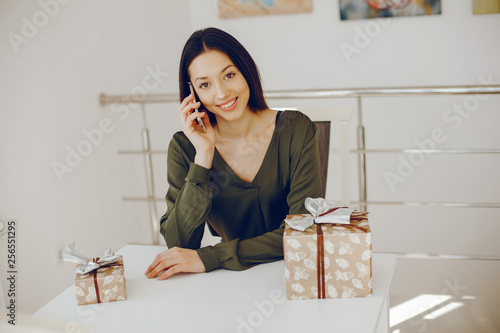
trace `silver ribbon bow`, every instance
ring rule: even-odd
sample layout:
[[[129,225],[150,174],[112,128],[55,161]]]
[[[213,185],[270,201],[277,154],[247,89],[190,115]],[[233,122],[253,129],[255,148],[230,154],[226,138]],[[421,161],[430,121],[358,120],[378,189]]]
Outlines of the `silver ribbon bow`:
[[[296,230],[302,231],[306,230],[315,223],[319,224],[322,223],[350,224],[350,217],[354,209],[344,207],[340,207],[332,205],[322,198],[311,198],[309,197],[305,199],[304,207],[312,214],[307,216],[297,216],[290,219],[285,219],[285,222],[292,228]]]
[[[111,247],[108,248],[102,257],[101,257],[95,263],[92,258],[89,258],[79,253],[74,250],[74,242],[67,246],[63,252],[63,261],[76,263],[81,265],[76,267],[75,273],[80,274],[85,274],[104,266],[108,265],[117,261],[120,259],[120,255],[116,255],[111,251]]]

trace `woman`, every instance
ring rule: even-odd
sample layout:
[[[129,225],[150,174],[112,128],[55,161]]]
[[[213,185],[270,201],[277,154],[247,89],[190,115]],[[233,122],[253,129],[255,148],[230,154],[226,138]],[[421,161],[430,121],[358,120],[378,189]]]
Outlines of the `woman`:
[[[165,279],[179,272],[207,272],[220,268],[242,270],[257,264],[283,259],[282,235],[285,215],[306,212],[303,204],[305,197],[321,197],[316,128],[306,116],[297,111],[278,112],[268,108],[264,98],[258,70],[253,60],[244,47],[230,35],[216,28],[208,28],[194,32],[184,46],[180,64],[179,83],[181,104],[178,111],[184,130],[174,135],[168,149],[168,179],[169,187],[166,197],[168,210],[161,220],[161,230],[169,249],[157,255],[145,274],[149,278]],[[206,221],[213,235],[221,236],[222,242],[214,246],[200,247]],[[194,103],[195,96],[189,92],[189,82],[193,86],[200,102]],[[207,132],[195,121],[200,117]]]

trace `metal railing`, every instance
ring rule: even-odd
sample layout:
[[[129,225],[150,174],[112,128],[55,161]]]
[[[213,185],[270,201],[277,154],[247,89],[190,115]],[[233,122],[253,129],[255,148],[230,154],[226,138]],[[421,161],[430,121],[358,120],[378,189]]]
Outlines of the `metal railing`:
[[[371,149],[366,149],[362,113],[362,98],[369,97],[412,96],[447,95],[473,95],[500,94],[500,85],[483,85],[479,86],[441,86],[394,88],[373,88],[305,90],[271,91],[265,92],[265,98],[269,100],[277,99],[311,99],[334,98],[357,98],[358,110],[357,141],[357,149],[349,151],[358,155],[359,202],[354,200],[353,204],[359,204],[361,210],[366,210],[367,205],[395,205],[418,206],[464,207],[500,208],[500,203],[468,202],[461,203],[453,202],[420,202],[368,201],[367,196],[366,167],[366,154],[381,153],[403,153],[408,154],[421,152],[435,154],[500,154],[500,149]],[[112,95],[100,94],[99,99],[101,105],[112,104],[124,104],[135,103],[142,104],[142,109],[144,122],[143,135],[143,151],[126,150],[118,153],[123,154],[144,154],[147,161],[146,166],[146,173],[149,190],[147,198],[133,197],[127,197],[123,200],[145,201],[150,203],[150,214],[153,224],[157,226],[155,202],[165,200],[161,198],[156,198],[154,192],[154,179],[151,161],[152,154],[165,154],[167,151],[159,150],[153,151],[149,145],[149,134],[145,118],[145,112],[144,103],[179,103],[178,94],[154,94],[138,96],[128,95]]]

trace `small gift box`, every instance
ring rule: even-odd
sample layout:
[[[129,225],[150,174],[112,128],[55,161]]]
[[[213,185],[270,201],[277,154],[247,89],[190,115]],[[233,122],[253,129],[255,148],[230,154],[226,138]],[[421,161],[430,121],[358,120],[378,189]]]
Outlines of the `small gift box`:
[[[371,232],[365,212],[356,212],[351,209],[332,207],[323,199],[315,199],[306,198],[305,206],[312,215],[289,215],[285,220],[286,224],[283,237],[286,287],[288,299],[306,299],[360,297],[369,296],[372,292],[371,259]]]
[[[102,257],[90,259],[74,251],[74,244],[70,244],[64,251],[62,260],[79,263],[75,271],[75,292],[78,305],[112,302],[114,301],[127,300],[126,292],[123,259],[122,255],[115,255],[109,247]]]

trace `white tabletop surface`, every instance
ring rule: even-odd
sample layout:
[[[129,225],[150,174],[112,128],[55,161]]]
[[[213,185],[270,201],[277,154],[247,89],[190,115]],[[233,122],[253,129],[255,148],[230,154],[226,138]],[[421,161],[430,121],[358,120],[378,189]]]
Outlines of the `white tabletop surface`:
[[[209,273],[193,274],[177,274],[166,280],[148,279],[143,274],[157,253],[163,251],[167,247],[155,246],[127,245],[116,253],[123,254],[126,279],[127,300],[108,303],[78,306],[72,285],[33,315],[37,317],[65,322],[74,332],[78,325],[91,327],[94,332],[234,332],[240,333],[269,332],[374,332],[380,318],[386,317],[388,292],[396,260],[395,254],[373,254],[373,297],[362,298],[309,300],[286,300],[283,261],[258,265],[245,271],[217,270]]]

